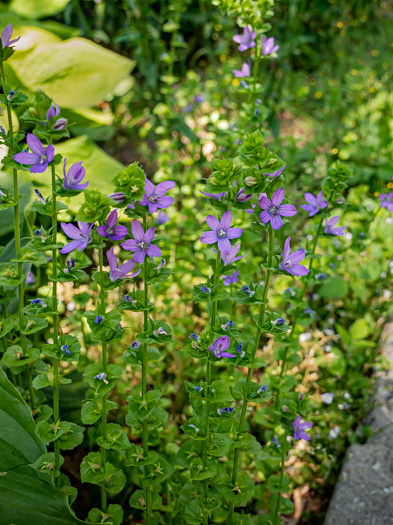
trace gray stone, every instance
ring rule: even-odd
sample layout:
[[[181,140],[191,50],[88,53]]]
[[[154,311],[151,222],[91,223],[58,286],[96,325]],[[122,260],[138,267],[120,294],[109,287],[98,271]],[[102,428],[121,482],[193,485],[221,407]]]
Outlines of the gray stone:
[[[373,408],[364,423],[371,427],[373,434],[364,445],[354,444],[348,450],[341,473],[332,498],[325,521],[325,525],[393,525],[393,322],[385,328],[381,341],[381,350],[391,365],[389,372],[378,373],[373,401]]]

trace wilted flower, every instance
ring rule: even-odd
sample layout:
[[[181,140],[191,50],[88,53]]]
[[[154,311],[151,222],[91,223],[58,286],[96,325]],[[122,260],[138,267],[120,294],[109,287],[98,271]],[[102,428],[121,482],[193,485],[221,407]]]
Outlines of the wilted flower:
[[[209,351],[213,353],[215,357],[220,358],[235,357],[235,355],[226,351],[228,348],[230,344],[230,338],[227,336],[221,336],[209,347]]]
[[[200,339],[198,335],[194,333],[193,333],[189,335],[189,338],[195,340],[193,341],[199,342]]]
[[[98,234],[102,237],[107,237],[112,240],[116,241],[117,240],[121,240],[127,235],[128,231],[126,226],[121,225],[117,225],[118,217],[117,210],[112,210],[108,216],[105,225],[101,225],[97,227]]]
[[[106,373],[102,372],[97,375],[93,377],[96,379],[102,380],[105,384],[108,384],[108,382],[106,378]]]
[[[256,31],[253,31],[251,26],[248,26],[243,29],[243,34],[238,34],[234,35],[233,40],[235,43],[239,44],[238,51],[242,52],[255,47]]]
[[[45,148],[39,139],[29,132],[25,138],[32,153],[26,152],[24,151],[13,156],[14,160],[23,165],[31,165],[30,172],[35,173],[42,173],[47,169],[48,165],[54,158],[54,149],[53,145],[49,145]]]
[[[71,258],[70,259],[66,261],[67,266],[67,270],[63,270],[67,273],[70,273],[72,268],[76,267],[75,266],[75,259]]]
[[[221,325],[221,328],[226,331],[228,331],[232,326],[233,328],[233,322],[234,321],[230,320],[225,323],[226,324]]]
[[[215,217],[211,215],[207,215],[206,221],[209,227],[214,231],[209,231],[202,234],[201,238],[201,242],[205,244],[213,244],[217,242],[220,252],[229,253],[231,249],[230,239],[234,239],[240,237],[244,231],[240,228],[235,227],[231,228],[232,218],[232,213],[228,210],[222,216],[220,221]]]
[[[273,177],[273,180],[277,178],[283,171],[285,169],[286,165],[283,165],[280,169],[272,173],[265,172],[265,176],[269,177]]]
[[[294,422],[292,422],[293,429],[294,433],[294,438],[297,440],[303,439],[306,441],[310,441],[311,437],[303,431],[310,429],[312,427],[312,423],[310,422],[301,422],[301,416],[299,415]]]
[[[250,67],[248,63],[243,63],[242,66],[241,70],[233,70],[234,77],[236,78],[240,78],[249,77],[251,72],[250,69]]]
[[[201,292],[204,293],[209,294],[211,293],[211,289],[207,287],[204,285],[202,286],[201,287]]]
[[[13,31],[13,27],[12,23],[9,23],[8,25],[3,28],[0,39],[1,37],[2,48],[8,47],[20,40],[20,37],[16,38],[17,39],[10,40],[12,36]]]
[[[100,324],[104,321],[104,317],[100,315],[97,315],[95,319],[94,318],[94,323],[99,324]]]
[[[142,199],[143,200],[138,203],[143,206],[147,205],[150,213],[154,213],[158,211],[158,209],[163,209],[167,208],[172,205],[174,201],[172,197],[165,196],[165,193],[175,187],[175,182],[169,181],[162,182],[155,186],[146,177],[145,188],[145,193]]]
[[[273,229],[277,230],[281,228],[283,224],[282,217],[288,217],[293,216],[298,212],[295,206],[287,204],[280,204],[284,198],[285,194],[284,188],[280,188],[273,193],[272,200],[264,196],[259,199],[259,206],[264,210],[260,215],[260,220],[265,224],[270,222]]]
[[[45,237],[41,231],[40,229],[36,229],[35,231],[34,229],[34,233],[38,238],[39,236],[44,243],[46,239]]]
[[[276,319],[271,321],[271,323],[273,326],[278,324],[279,326],[283,326],[285,324],[285,320],[282,318],[280,317]]]
[[[83,161],[75,163],[69,168],[68,173],[66,171],[66,163],[68,159],[64,158],[63,167],[63,172],[64,176],[63,187],[66,190],[75,190],[80,191],[86,189],[90,183],[88,181],[81,184],[81,182],[85,176],[86,170],[82,165]]]
[[[70,355],[71,353],[69,348],[68,345],[64,344],[66,345],[62,345],[61,348],[61,350],[65,352],[66,355]]]
[[[137,341],[135,341],[129,346],[133,349],[138,349],[140,347],[140,343]]]
[[[245,285],[240,289],[244,292],[248,293],[248,294],[251,298],[254,294],[255,296],[255,291],[251,290],[249,286]]]
[[[274,38],[272,37],[268,38],[266,37],[262,37],[262,53],[264,56],[277,52],[279,48],[279,46],[274,44]]]
[[[235,283],[238,282],[239,278],[239,270],[236,270],[236,271],[229,275],[223,275],[221,276],[225,279],[224,280],[223,282],[225,286],[230,286],[230,285]]]
[[[300,206],[303,209],[309,212],[309,217],[316,215],[320,210],[325,208],[329,205],[327,201],[323,200],[322,191],[320,191],[316,197],[312,194],[307,192],[303,195],[308,204]]]
[[[164,335],[168,335],[165,329],[161,327],[157,328],[157,329],[153,331],[153,333],[155,336]]]
[[[135,252],[132,259],[139,263],[142,263],[147,255],[152,258],[161,256],[161,250],[156,246],[150,243],[153,241],[155,232],[155,227],[149,228],[145,233],[141,224],[137,220],[133,220],[131,226],[134,239],[128,239],[120,245],[126,250]]]
[[[284,248],[284,252],[281,254],[283,258],[282,262],[280,264],[280,268],[295,276],[303,276],[308,274],[309,270],[303,265],[299,264],[305,257],[305,250],[298,250],[290,254],[290,242],[291,238],[289,237],[285,240]]]
[[[31,299],[31,303],[35,306],[39,304],[40,305],[43,307],[47,306],[46,305],[42,299],[41,298],[37,298],[32,300]]]
[[[72,224],[66,223],[60,223],[64,233],[70,238],[74,240],[65,245],[60,251],[60,253],[65,254],[69,253],[77,248],[79,252],[85,249],[91,240],[90,234],[92,227],[93,229],[94,224],[89,225],[87,222],[78,222],[78,228]]]
[[[335,227],[335,226],[338,222],[340,218],[339,214],[338,216],[334,216],[328,220],[326,218],[326,225],[325,230],[324,230],[326,234],[332,234],[330,235],[340,236],[344,235],[344,232],[345,226],[339,227]]]
[[[126,277],[130,277],[131,278],[137,276],[141,271],[141,269],[133,273],[129,273],[134,269],[135,263],[132,259],[126,262],[117,267],[118,263],[117,259],[115,255],[112,247],[106,254],[110,267],[110,280],[113,282]]]
[[[236,346],[236,350],[241,358],[243,358],[245,356],[245,352],[241,349],[243,349],[243,344],[242,342],[238,342],[240,343]]]
[[[316,274],[315,277],[317,280],[323,280],[327,278],[325,277],[327,277],[325,273],[319,273],[321,274]]]
[[[234,407],[228,407],[226,408],[218,409],[217,412],[220,416],[221,415],[224,413],[232,414],[234,410]]]
[[[258,394],[262,392],[267,392],[268,388],[268,386],[266,385],[262,385],[258,388],[257,392]]]

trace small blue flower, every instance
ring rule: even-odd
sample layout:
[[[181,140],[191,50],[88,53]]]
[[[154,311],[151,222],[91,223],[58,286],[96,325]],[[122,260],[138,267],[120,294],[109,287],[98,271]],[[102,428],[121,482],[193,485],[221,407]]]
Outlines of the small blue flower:
[[[304,312],[305,314],[310,316],[311,317],[315,315],[315,311],[308,307],[304,310]]]
[[[254,116],[259,116],[260,112],[259,108],[256,108],[254,112]]]
[[[278,324],[279,326],[283,326],[285,324],[285,320],[284,319],[280,317],[275,320],[271,321],[272,326],[273,325],[277,325]]]
[[[248,293],[251,298],[255,293],[255,291],[253,291],[249,288],[250,287],[246,285],[241,288],[242,291]]]
[[[195,388],[196,391],[202,391],[203,389],[203,387],[197,386]]]
[[[43,205],[47,204],[45,199],[37,188],[34,190],[37,196]]]
[[[211,289],[205,286],[202,286],[201,288],[201,292],[204,293],[209,294],[211,293]]]
[[[232,414],[234,410],[234,407],[228,407],[226,408],[218,409],[217,412],[220,416],[221,415],[225,413]]]
[[[231,320],[227,321],[224,325],[221,325],[221,328],[224,330],[229,331],[230,328],[233,327],[233,321]]]
[[[274,436],[272,440],[273,441],[271,442],[275,444],[277,448],[280,448],[281,446],[276,436]]]
[[[65,352],[66,355],[70,355],[71,353],[69,348],[68,345],[64,344],[66,345],[62,345],[61,348],[61,350]]]
[[[95,319],[94,320],[95,323],[100,324],[104,321],[104,317],[100,315],[97,315]]]
[[[316,275],[315,274],[315,278],[318,280],[323,280],[327,277],[325,273],[321,273]]]
[[[8,96],[7,94],[7,99],[8,101],[12,101],[14,97],[15,93],[13,90],[10,90]]]
[[[296,293],[292,287],[290,287],[286,289],[284,293],[286,293],[292,296],[292,297],[296,295]]]
[[[137,302],[136,300],[132,299],[133,298],[129,295],[127,294],[123,296],[123,301],[126,302],[130,302],[132,304],[136,304]]]
[[[161,327],[157,328],[157,329],[153,331],[153,335],[157,336],[162,335],[168,335],[165,329]]]
[[[40,305],[43,307],[47,306],[46,305],[41,298],[38,298],[31,300],[31,303],[35,306],[39,304]]]
[[[197,334],[193,333],[189,335],[189,338],[195,340],[197,342],[201,341],[200,340],[199,336]]]
[[[267,392],[268,388],[268,386],[266,385],[261,385],[257,391],[258,394],[262,392]]]
[[[245,352],[242,350],[243,346],[243,344],[244,343],[240,342],[239,343],[236,347],[236,349],[242,359],[245,355]]]
[[[243,80],[241,80],[240,83],[242,86],[243,87],[246,89],[248,89],[248,84]]]
[[[44,236],[40,230],[41,229],[36,229],[34,232],[35,235],[41,238],[43,242],[45,241],[45,237]]]
[[[97,374],[99,375],[94,376],[95,379],[103,380],[106,379],[106,373],[102,372],[102,373]]]
[[[134,341],[131,345],[130,348],[134,349],[138,349],[140,347],[140,343],[138,341]]]

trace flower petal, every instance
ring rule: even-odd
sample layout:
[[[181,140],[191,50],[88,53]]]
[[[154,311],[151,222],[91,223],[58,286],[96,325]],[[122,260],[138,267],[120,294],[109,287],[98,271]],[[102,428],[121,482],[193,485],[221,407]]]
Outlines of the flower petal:
[[[14,155],[14,157],[13,157],[15,161],[21,164],[30,165],[38,163],[40,159],[39,155],[38,155],[34,153],[25,152],[21,152]]]
[[[113,233],[109,235],[108,234],[108,238],[115,241],[120,240],[121,240],[128,234],[128,230],[126,226],[120,225],[118,225],[113,228]]]
[[[227,230],[230,228],[232,221],[232,215],[230,211],[228,209],[222,216],[220,222],[220,228]]]
[[[160,257],[162,253],[160,249],[156,245],[152,244],[151,244],[147,250],[147,255],[152,258],[155,257]]]
[[[285,196],[285,192],[283,188],[279,188],[273,193],[272,200],[273,205],[277,206],[280,205]]]
[[[207,244],[215,244],[213,243],[217,242],[217,233],[214,231],[210,231],[203,233],[200,239],[202,243]]]
[[[150,243],[153,241],[155,234],[155,227],[151,227],[146,231],[145,238],[146,242]]]
[[[167,192],[172,189],[176,186],[175,182],[171,181],[166,181],[158,184],[155,189],[155,194],[161,197]]]
[[[267,223],[271,220],[272,215],[267,211],[262,211],[259,216],[262,223],[266,224]]]
[[[45,151],[44,147],[42,143],[36,136],[31,133],[28,133],[26,137],[26,141],[30,149],[30,150],[39,155],[45,155]]]
[[[121,243],[121,247],[126,250],[128,251],[135,252],[139,248],[136,241],[133,239],[127,239],[125,242]]]
[[[227,238],[229,239],[233,239],[241,237],[242,233],[243,233],[243,229],[236,227],[232,227],[234,228],[229,228],[227,232]]]
[[[61,227],[63,231],[68,237],[72,239],[81,240],[83,236],[82,232],[74,225],[70,223],[61,223]]]
[[[145,241],[145,236],[144,231],[142,226],[138,221],[134,219],[131,224],[132,234],[134,238],[137,242]]]
[[[212,229],[214,231],[218,231],[220,228],[220,223],[217,218],[211,215],[208,215],[206,219],[207,224],[211,230]]]
[[[81,243],[81,241],[74,240],[65,245],[60,251],[60,253],[65,254],[66,254],[80,247]]]
[[[273,230],[277,230],[281,228],[283,226],[283,222],[281,216],[279,215],[272,215],[271,218],[270,223],[272,227]]]
[[[231,247],[230,241],[229,240],[225,238],[226,239],[218,239],[218,247],[221,253],[223,253],[221,252],[227,253],[230,251]]]
[[[286,204],[285,204],[278,206],[279,214],[284,217],[289,217],[294,215],[297,214],[297,210],[295,206],[294,205]]]

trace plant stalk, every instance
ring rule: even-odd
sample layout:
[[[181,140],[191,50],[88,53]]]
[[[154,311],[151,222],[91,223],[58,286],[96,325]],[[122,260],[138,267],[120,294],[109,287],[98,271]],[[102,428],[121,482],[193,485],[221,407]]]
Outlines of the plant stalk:
[[[105,439],[106,432],[107,414],[106,406],[107,394],[104,394],[102,398],[101,421],[101,430],[103,438]],[[104,331],[102,338],[102,363],[105,374],[107,370],[107,356],[106,335]],[[101,285],[100,290],[100,308],[99,306],[100,315],[105,316],[106,304],[106,297],[105,290]],[[101,484],[101,510],[105,513],[107,506],[107,494],[105,486],[105,479]],[[99,247],[99,256],[100,278],[103,279],[103,248]],[[105,469],[106,457],[106,449],[101,446],[101,466]]]

